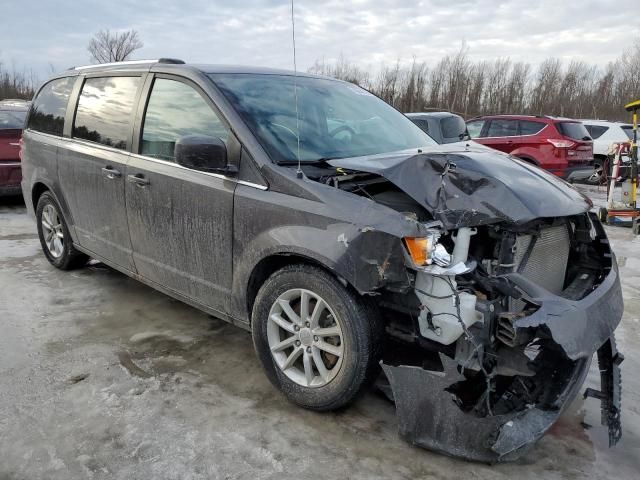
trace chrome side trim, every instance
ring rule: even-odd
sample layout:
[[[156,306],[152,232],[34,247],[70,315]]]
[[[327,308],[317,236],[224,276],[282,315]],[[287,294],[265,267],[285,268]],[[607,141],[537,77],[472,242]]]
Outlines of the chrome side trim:
[[[77,138],[69,138],[65,137],[61,139],[64,140],[62,141],[86,146],[112,152],[121,154],[127,156],[131,155],[127,150],[119,149],[105,145],[99,143]]]
[[[64,137],[48,133],[33,130],[29,129],[25,129],[23,133],[23,139],[25,132],[36,137],[40,137],[39,140],[41,141],[45,141],[49,144],[53,144],[52,140],[53,141],[58,142],[64,140]]]
[[[177,163],[146,156],[145,155],[135,154],[132,153],[131,156],[137,158],[144,160],[166,165],[176,168],[185,170],[212,177],[234,182],[241,185],[247,186],[261,190],[267,190],[266,186],[249,182],[243,180],[239,180],[222,174],[208,172],[204,172],[196,170],[191,169],[178,164]]]
[[[176,163],[150,157],[138,154],[131,153],[126,150],[118,149],[97,143],[76,138],[61,137],[46,133],[31,130],[27,130],[31,133],[44,136],[64,142],[69,142],[125,155],[170,166],[181,169],[200,174],[234,182],[238,184],[266,191],[269,187],[238,179],[221,174],[198,171],[179,165]]]
[[[547,124],[549,123],[545,124],[543,128],[536,133],[535,134],[519,135],[502,136],[498,137],[478,137],[472,138],[472,140],[481,139],[479,140],[491,139],[512,138],[527,137],[531,137],[539,135],[542,132],[547,128],[549,124]],[[536,123],[540,123],[542,122],[538,122]]]
[[[268,187],[267,187],[263,185],[257,184],[250,182],[242,180],[235,180],[238,184],[258,189],[264,191],[268,190]]]
[[[12,162],[4,163],[0,162],[0,168],[5,167],[10,167],[21,166],[21,162]]]

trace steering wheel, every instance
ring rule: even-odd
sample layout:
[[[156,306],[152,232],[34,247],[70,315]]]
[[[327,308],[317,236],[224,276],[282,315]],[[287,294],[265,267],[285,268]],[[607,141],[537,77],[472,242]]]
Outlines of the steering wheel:
[[[298,139],[298,135],[290,128],[284,125],[277,123],[271,123],[268,125],[275,127],[277,127],[285,131],[289,134],[293,136],[296,140]]]
[[[329,132],[329,136],[334,137],[339,133],[343,131],[348,131],[352,134],[350,135],[354,135],[357,133],[354,129],[347,125],[342,125]]]

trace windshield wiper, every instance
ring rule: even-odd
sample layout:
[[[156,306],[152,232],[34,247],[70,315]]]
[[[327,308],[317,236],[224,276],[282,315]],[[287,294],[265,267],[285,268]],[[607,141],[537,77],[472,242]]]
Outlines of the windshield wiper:
[[[302,160],[299,162],[297,160],[286,160],[278,161],[277,164],[286,166],[291,165],[298,165],[299,164],[304,165],[323,164],[331,160],[337,159],[342,157],[321,157],[321,158],[309,160]]]

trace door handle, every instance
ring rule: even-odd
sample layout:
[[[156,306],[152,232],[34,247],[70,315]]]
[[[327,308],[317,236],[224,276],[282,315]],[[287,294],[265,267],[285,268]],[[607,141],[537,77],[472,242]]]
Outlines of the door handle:
[[[127,180],[130,182],[135,184],[140,187],[144,187],[150,184],[150,181],[141,174],[137,174],[133,175],[127,175]]]
[[[109,179],[113,179],[121,177],[122,174],[117,170],[110,166],[108,166],[101,169],[101,170],[104,176]]]

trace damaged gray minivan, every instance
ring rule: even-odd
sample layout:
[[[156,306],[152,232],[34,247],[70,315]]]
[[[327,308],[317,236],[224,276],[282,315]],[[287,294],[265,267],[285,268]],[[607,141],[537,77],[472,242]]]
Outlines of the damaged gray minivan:
[[[601,390],[584,393],[599,399],[612,446],[620,439],[620,355],[612,334],[622,317],[623,303],[615,258],[600,222],[590,211],[591,203],[568,184],[533,166],[473,143],[438,145],[401,113],[356,85],[314,75],[264,69],[185,64],[177,59],[77,67],[48,80],[35,96],[22,140],[23,191],[29,211],[34,214],[44,254],[54,266],[64,270],[82,266],[90,256],[167,294],[252,332],[255,349],[270,380],[293,403],[319,411],[344,407],[373,380],[395,402],[401,435],[414,444],[468,459],[493,462],[517,458],[539,439],[578,393],[596,351],[602,376]]]

